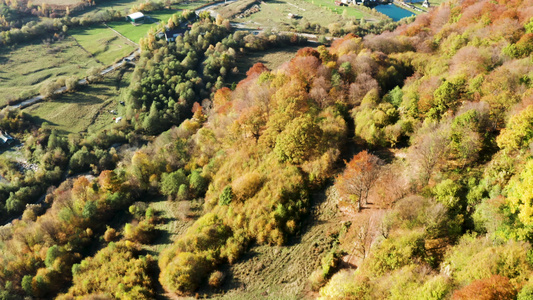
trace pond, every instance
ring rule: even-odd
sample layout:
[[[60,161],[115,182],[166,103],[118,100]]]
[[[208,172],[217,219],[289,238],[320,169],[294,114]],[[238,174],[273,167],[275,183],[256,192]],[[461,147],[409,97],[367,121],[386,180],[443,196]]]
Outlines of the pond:
[[[394,21],[398,21],[403,18],[412,16],[414,13],[399,7],[393,4],[386,4],[384,5],[379,5],[375,6],[375,9],[379,12],[388,16]]]

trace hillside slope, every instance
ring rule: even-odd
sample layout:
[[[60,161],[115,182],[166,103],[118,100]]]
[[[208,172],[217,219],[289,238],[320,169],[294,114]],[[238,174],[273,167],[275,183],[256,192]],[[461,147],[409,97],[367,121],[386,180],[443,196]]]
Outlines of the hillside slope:
[[[528,299],[533,293],[531,250],[533,214],[532,204],[533,80],[533,6],[531,1],[451,1],[391,32],[362,38],[350,34],[327,47],[300,49],[294,58],[274,71],[257,62],[234,89],[223,88],[223,79],[234,62],[235,47],[243,44],[238,33],[228,35],[226,23],[204,17],[189,33],[170,46],[149,36],[141,42],[144,51],[125,99],[126,114],[120,131],[97,136],[103,146],[115,135],[134,143],[140,134],[156,133],[178,123],[141,148],[127,148],[109,158],[115,168],[66,182],[46,196],[49,209],[41,215],[28,208],[25,216],[0,232],[0,278],[2,295],[62,298],[91,297],[150,299],[162,290],[172,297],[186,296],[245,297],[349,299]],[[96,153],[107,159],[99,148],[90,151],[84,146],[69,164],[98,170]],[[295,36],[281,37],[274,36],[244,37],[246,48],[299,39]],[[182,213],[154,210],[162,195],[181,203]],[[66,141],[50,139],[48,148],[69,149]],[[334,180],[325,200],[321,193]],[[166,237],[177,235],[170,246]],[[194,116],[186,119],[191,105]]]

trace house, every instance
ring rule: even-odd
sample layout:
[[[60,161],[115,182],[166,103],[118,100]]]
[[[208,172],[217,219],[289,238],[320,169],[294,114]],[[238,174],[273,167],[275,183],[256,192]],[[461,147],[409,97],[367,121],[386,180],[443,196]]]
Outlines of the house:
[[[127,16],[126,19],[127,20],[133,24],[140,24],[144,23],[145,17],[143,13],[141,12],[136,12]]]
[[[0,146],[6,145],[8,146],[12,145],[15,141],[15,139],[5,132],[1,131],[0,132]]]
[[[422,3],[422,7],[429,8],[430,6],[430,4],[428,0],[424,0],[423,5]]]
[[[175,29],[168,30],[164,32],[165,38],[167,42],[175,42],[177,36],[183,36],[185,32],[188,29],[184,28],[173,28]]]

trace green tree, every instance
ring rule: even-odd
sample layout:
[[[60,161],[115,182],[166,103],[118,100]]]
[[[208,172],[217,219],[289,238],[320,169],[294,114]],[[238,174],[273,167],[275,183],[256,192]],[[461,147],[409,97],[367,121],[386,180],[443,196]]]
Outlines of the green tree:
[[[219,202],[218,202],[220,206],[229,205],[233,199],[234,197],[232,190],[232,187],[229,185],[225,187],[219,197]]]
[[[280,161],[287,161],[294,164],[300,164],[307,160],[314,155],[320,153],[320,142],[322,135],[322,131],[313,118],[309,115],[305,115],[300,117],[299,117],[290,122],[282,133],[277,136],[274,152],[277,154]]]
[[[23,290],[28,296],[32,296],[33,294],[32,282],[33,276],[29,275],[25,275],[22,279],[21,285]]]
[[[60,248],[56,245],[54,245],[47,250],[47,254],[45,259],[45,263],[46,267],[51,268],[52,268],[53,264],[58,257],[59,257],[61,253]]]
[[[162,176],[161,187],[160,187],[162,194],[171,197],[175,197],[179,192],[181,185],[187,185],[188,183],[187,177],[182,169],[176,171],[169,174],[165,173]]]
[[[90,164],[94,164],[96,161],[96,157],[90,152],[86,146],[83,146],[82,148],[72,155],[72,156],[69,163],[70,168],[75,172],[78,172],[89,169],[90,165]]]
[[[198,170],[193,170],[190,175],[189,177],[189,181],[190,187],[193,192],[196,196],[201,196],[206,191],[207,187],[207,180],[202,176],[200,171]]]
[[[464,91],[465,80],[461,77],[449,80],[445,80],[433,93],[434,99],[432,107],[429,111],[428,114],[429,117],[437,120],[441,118],[443,114],[449,110],[455,108],[459,102],[461,96]]]
[[[145,118],[143,122],[143,128],[148,132],[153,134],[157,133],[160,127],[160,120],[156,102],[154,101],[151,106],[149,114]]]

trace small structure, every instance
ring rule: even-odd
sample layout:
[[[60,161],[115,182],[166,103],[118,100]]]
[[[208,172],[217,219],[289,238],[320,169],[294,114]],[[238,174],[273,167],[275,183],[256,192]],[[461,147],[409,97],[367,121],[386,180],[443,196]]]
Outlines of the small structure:
[[[429,8],[430,6],[430,4],[428,0],[424,0],[423,5],[422,3],[422,7]]]
[[[133,24],[140,24],[144,23],[145,19],[145,17],[143,13],[141,12],[136,12],[127,16],[126,19]]]
[[[9,134],[5,132],[0,130],[0,146],[8,146],[12,145],[15,141],[15,139],[9,135]]]
[[[166,41],[169,42],[175,42],[176,38],[179,36],[183,36],[186,30],[185,28],[173,28],[175,29],[165,31],[164,33]]]
[[[288,14],[288,19],[301,19],[301,16],[297,14],[289,13]]]

